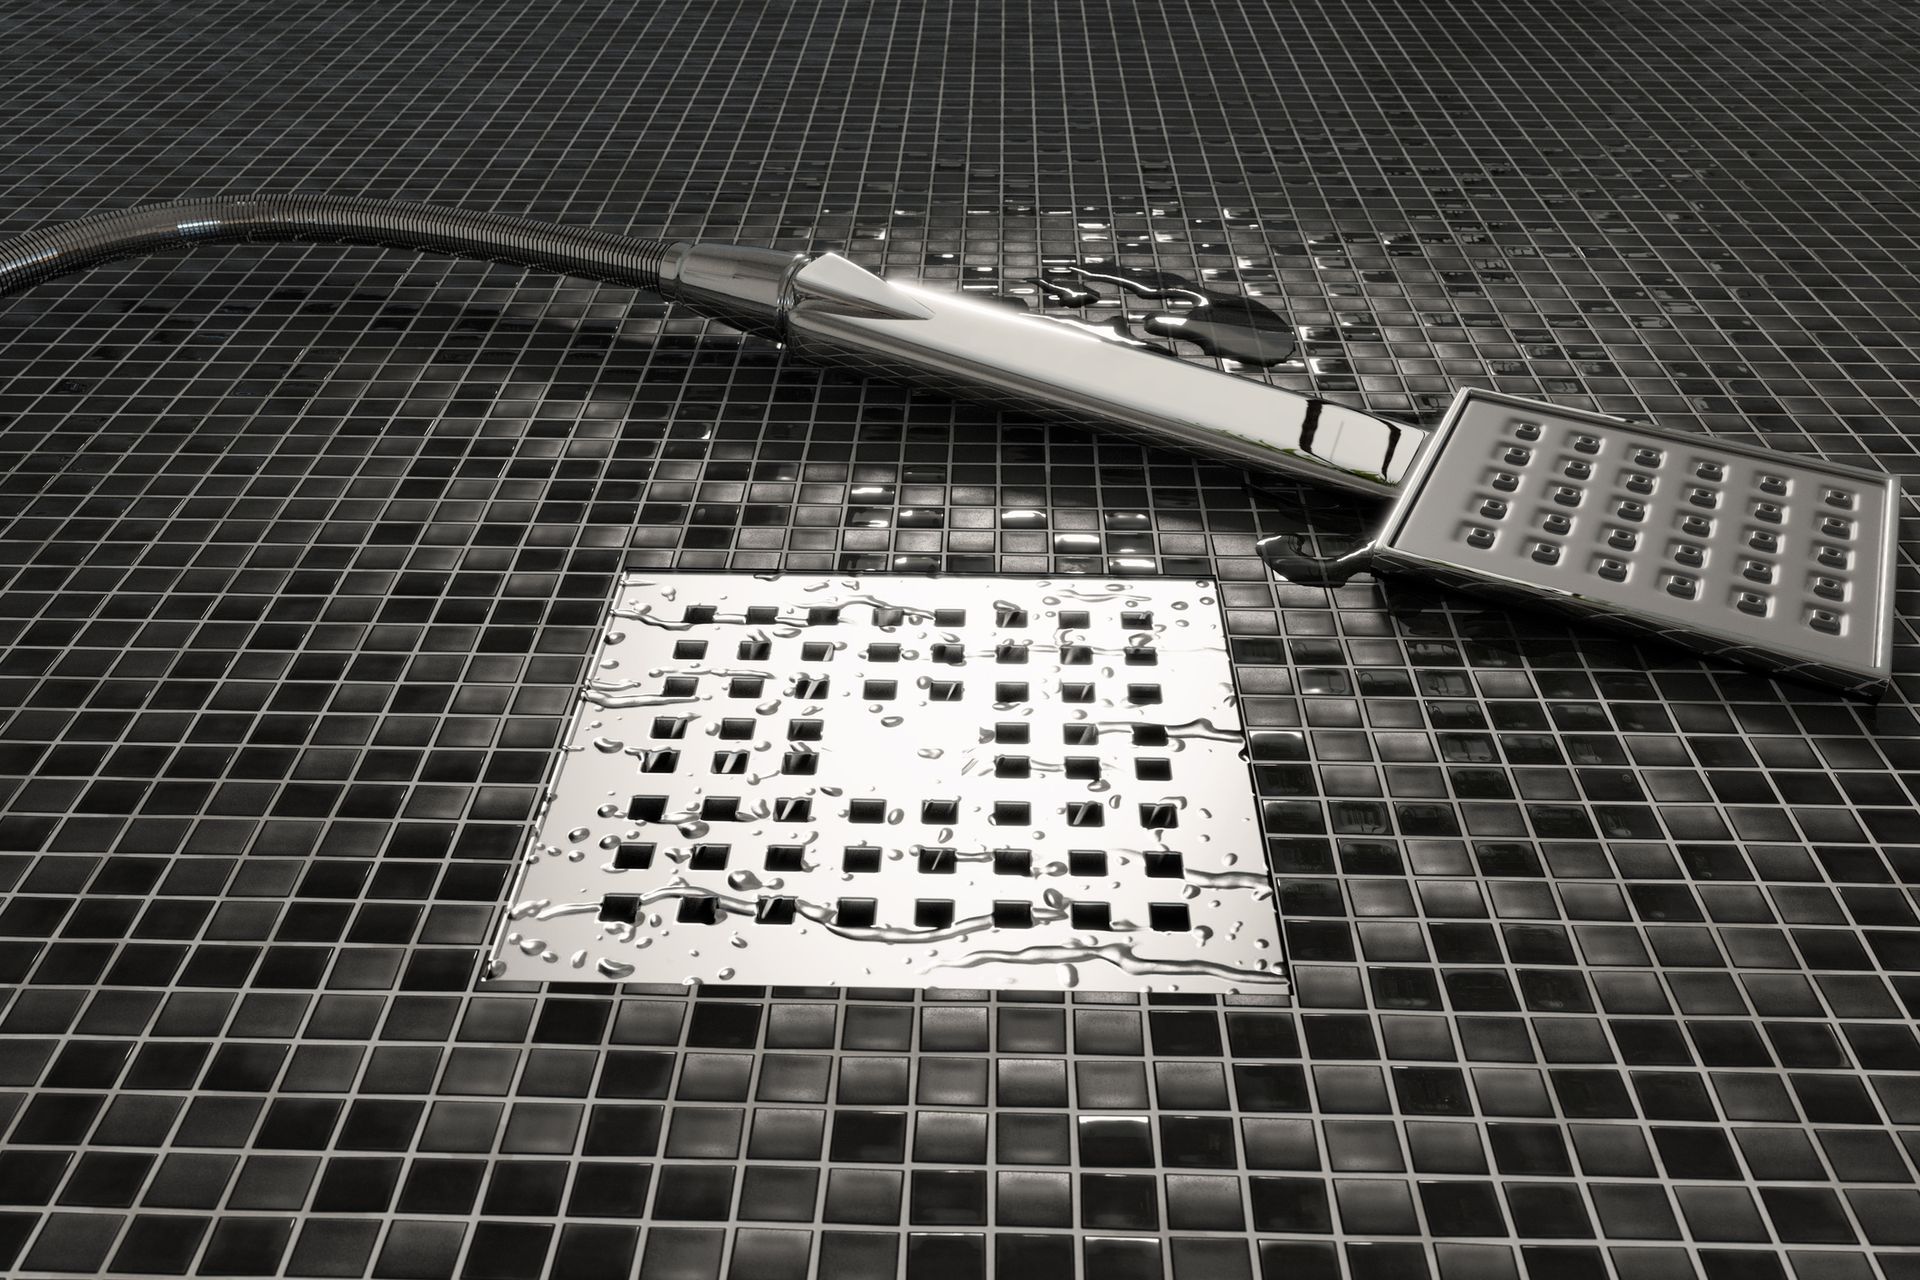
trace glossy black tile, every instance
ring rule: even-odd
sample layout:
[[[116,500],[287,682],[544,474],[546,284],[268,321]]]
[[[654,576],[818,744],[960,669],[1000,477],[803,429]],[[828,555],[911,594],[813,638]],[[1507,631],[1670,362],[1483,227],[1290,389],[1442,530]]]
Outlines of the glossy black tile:
[[[1900,624],[1896,689],[1874,712],[1559,623],[1360,577],[1334,588],[1274,579],[1252,543],[1285,532],[1331,546],[1365,525],[1352,504],[1139,446],[819,371],[615,287],[368,248],[261,244],[103,265],[0,307],[0,985],[0,1266],[15,1274],[950,1279],[1037,1273],[1107,1277],[1508,1280],[1913,1280],[1920,1114],[1911,638]],[[1251,9],[466,5],[448,14],[294,1],[264,24],[234,3],[141,10],[14,5],[7,49],[8,231],[179,194],[275,189],[414,198],[654,235],[844,251],[865,267],[1103,321],[1122,305],[1062,310],[1026,282],[1070,263],[1182,274],[1285,315],[1299,358],[1244,375],[1416,421],[1468,384],[1909,472],[1912,189],[1889,138],[1912,41],[1897,5],[1720,14],[1648,5]],[[675,570],[1205,575],[1220,582],[1298,1006],[1060,993],[991,1000],[982,993],[476,985],[477,964],[617,574]]]

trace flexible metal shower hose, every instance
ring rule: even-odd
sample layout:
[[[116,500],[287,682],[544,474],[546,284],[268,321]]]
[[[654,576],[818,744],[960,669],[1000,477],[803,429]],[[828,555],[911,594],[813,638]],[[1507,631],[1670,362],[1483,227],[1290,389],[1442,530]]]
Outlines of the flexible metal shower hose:
[[[471,212],[423,204],[327,196],[258,195],[181,200],[112,212],[32,231],[0,243],[0,297],[11,295],[46,280],[114,260],[205,243],[305,241],[390,247],[505,263],[651,290],[659,288],[662,263],[672,244],[598,231],[560,226],[504,215]]]

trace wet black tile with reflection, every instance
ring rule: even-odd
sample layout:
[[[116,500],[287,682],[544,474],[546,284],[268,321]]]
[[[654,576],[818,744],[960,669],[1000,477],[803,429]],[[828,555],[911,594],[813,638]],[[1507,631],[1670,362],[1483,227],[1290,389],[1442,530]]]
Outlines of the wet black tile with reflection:
[[[1902,684],[1874,713],[1555,622],[1359,578],[1335,589],[1271,579],[1251,545],[1269,533],[1351,538],[1361,518],[1337,495],[1249,486],[1231,469],[820,372],[612,286],[365,248],[254,245],[103,266],[6,304],[0,454],[0,1265],[12,1274],[939,1279],[1034,1273],[1109,1279],[1913,1280],[1920,1058],[1912,691]],[[1901,262],[1915,196],[1885,142],[1913,39],[1896,6],[1856,0],[1811,26],[1788,13],[1504,4],[1477,16],[1372,4],[1312,11],[859,10],[737,5],[534,11],[489,0],[435,18],[293,0],[263,29],[235,9],[21,9],[5,53],[17,187],[5,230],[203,189],[391,194],[648,234],[845,250],[864,266],[1096,321],[1019,283],[1066,267],[1176,274],[1283,316],[1299,358],[1242,374],[1429,422],[1454,386],[1479,385],[1899,470],[1920,422],[1903,401]],[[617,573],[675,569],[1205,575],[1220,580],[1298,1005],[869,992],[474,986],[476,966]],[[657,128],[692,102],[700,128]]]

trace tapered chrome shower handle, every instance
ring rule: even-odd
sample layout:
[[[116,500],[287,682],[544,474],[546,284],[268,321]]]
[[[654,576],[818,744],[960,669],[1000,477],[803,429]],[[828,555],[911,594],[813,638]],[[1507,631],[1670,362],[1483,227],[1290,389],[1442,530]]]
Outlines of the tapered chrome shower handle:
[[[1181,447],[1239,465],[1376,497],[1392,497],[1429,434],[1419,428],[1168,357],[1157,348],[1075,323],[1016,312],[962,295],[884,280],[835,254],[808,255],[733,246],[682,243],[669,250],[661,268],[661,292],[744,329],[775,337],[811,361],[835,364],[1162,445]]]

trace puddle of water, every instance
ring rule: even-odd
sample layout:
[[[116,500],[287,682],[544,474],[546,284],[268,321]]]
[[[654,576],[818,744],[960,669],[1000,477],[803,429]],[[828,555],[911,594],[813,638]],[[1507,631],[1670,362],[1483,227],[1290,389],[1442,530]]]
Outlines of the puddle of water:
[[[1369,569],[1373,556],[1373,544],[1368,542],[1337,555],[1315,555],[1309,551],[1306,535],[1285,532],[1258,540],[1254,549],[1272,574],[1292,583],[1305,586],[1336,587],[1344,585],[1357,575]]]
[[[1054,307],[1080,309],[1097,304],[1106,296],[1094,285],[1107,285],[1130,298],[1174,304],[1132,319],[1124,311],[1110,319],[1078,321],[1106,336],[1117,335],[1165,352],[1171,349],[1142,341],[1143,335],[1188,342],[1213,356],[1257,368],[1271,367],[1293,359],[1299,344],[1291,319],[1254,300],[1217,290],[1172,272],[1138,270],[1122,272],[1071,266],[1050,269],[1052,274],[1026,280],[1041,289],[1044,302]]]

